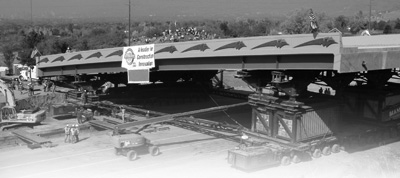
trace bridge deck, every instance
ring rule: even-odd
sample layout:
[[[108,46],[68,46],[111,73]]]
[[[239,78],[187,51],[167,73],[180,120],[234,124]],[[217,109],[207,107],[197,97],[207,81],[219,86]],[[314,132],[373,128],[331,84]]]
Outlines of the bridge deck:
[[[315,38],[310,34],[251,37],[208,40],[171,43],[163,43],[155,44],[155,57],[156,71],[199,70],[212,70],[229,69],[238,70],[242,69],[257,70],[335,70],[341,73],[363,71],[362,62],[366,63],[369,70],[375,70],[395,68],[400,67],[400,60],[398,60],[400,53],[400,35],[359,36],[355,37],[343,37],[338,33],[321,33]],[[92,74],[114,72],[127,72],[121,66],[123,47],[118,48],[111,48],[43,56],[37,58],[38,76],[45,76],[85,74]]]

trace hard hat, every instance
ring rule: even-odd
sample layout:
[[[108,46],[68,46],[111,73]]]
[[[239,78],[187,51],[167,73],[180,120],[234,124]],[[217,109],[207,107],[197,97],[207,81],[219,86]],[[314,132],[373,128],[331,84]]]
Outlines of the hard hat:
[[[247,135],[243,133],[243,136],[242,134],[241,139],[246,140],[249,138]]]

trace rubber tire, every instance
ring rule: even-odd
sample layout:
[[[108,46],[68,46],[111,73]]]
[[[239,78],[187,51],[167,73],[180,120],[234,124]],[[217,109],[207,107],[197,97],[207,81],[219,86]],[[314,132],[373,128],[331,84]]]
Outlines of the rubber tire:
[[[315,149],[312,155],[313,158],[319,158],[323,155],[322,154],[321,150],[317,148],[318,149]]]
[[[339,153],[340,151],[340,146],[338,144],[334,144],[331,149],[331,152],[334,153]]]
[[[289,157],[287,156],[283,156],[281,160],[281,166],[285,166],[289,165],[291,161]]]
[[[149,148],[149,151],[152,156],[156,156],[160,154],[160,152],[159,147],[155,146],[153,146]]]
[[[121,154],[120,150],[118,149],[120,148],[114,148],[114,153],[116,156],[120,156]]]
[[[137,152],[133,150],[132,150],[127,153],[127,157],[129,161],[133,161],[137,159]]]
[[[322,153],[323,155],[327,156],[331,154],[331,148],[328,146],[327,146],[323,148]]]
[[[294,155],[292,159],[292,162],[296,164],[301,162],[301,160],[298,155]]]

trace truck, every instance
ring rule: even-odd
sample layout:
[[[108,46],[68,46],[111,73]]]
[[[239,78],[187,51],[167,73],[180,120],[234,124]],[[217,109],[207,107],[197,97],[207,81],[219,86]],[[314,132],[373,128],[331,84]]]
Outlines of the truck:
[[[4,82],[0,82],[0,92],[4,95],[6,103],[6,105],[1,108],[0,113],[0,129],[2,130],[9,127],[21,124],[37,124],[43,121],[46,117],[46,111],[39,108],[36,108],[24,110],[17,112],[15,108],[16,104],[14,94],[7,86]]]
[[[37,69],[35,65],[33,68],[31,68],[25,67],[20,70],[20,72],[19,79],[24,81],[28,81],[32,78],[33,79],[38,79],[37,74]]]

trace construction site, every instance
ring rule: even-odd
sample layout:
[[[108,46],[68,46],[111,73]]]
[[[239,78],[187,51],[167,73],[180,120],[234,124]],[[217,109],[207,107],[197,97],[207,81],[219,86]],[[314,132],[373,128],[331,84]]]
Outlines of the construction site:
[[[1,86],[2,97],[0,147],[0,177],[29,177],[242,177],[339,178],[400,177],[400,78],[400,39],[399,35],[344,37],[337,33],[322,33],[315,37],[311,34],[240,38],[157,44],[145,46],[103,49],[37,57],[37,76],[49,82],[37,82],[33,89],[33,96],[14,90],[5,82]],[[66,140],[65,127],[73,124],[79,131],[79,139],[71,143]],[[139,61],[154,55],[154,62]],[[141,65],[155,65],[148,68],[134,68]],[[152,51],[151,55],[141,55],[142,51]],[[42,85],[54,85],[52,89],[44,89]]]

